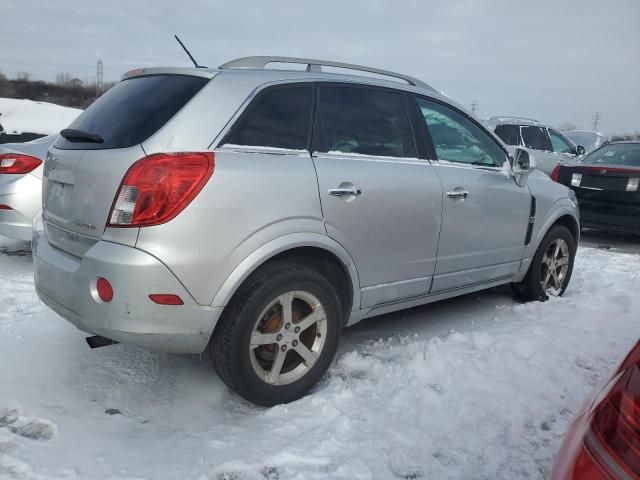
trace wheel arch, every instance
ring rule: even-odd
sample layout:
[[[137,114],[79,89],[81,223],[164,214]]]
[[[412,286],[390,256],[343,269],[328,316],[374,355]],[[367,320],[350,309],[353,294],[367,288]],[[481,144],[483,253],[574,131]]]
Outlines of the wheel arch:
[[[534,255],[540,243],[548,231],[554,226],[558,224],[566,226],[572,234],[577,246],[580,234],[579,216],[576,204],[568,198],[564,198],[556,201],[546,209],[547,213],[540,225],[534,232],[534,240],[529,244],[528,258]],[[538,218],[535,222],[538,223]]]
[[[273,261],[289,259],[296,259],[318,269],[333,282],[337,285],[343,309],[345,324],[349,318],[351,310],[360,305],[360,287],[358,273],[354,263],[347,251],[338,243],[326,236],[319,234],[312,234],[296,233],[275,239],[257,249],[241,262],[226,279],[214,297],[211,307],[225,307],[231,300],[246,279],[264,265]]]

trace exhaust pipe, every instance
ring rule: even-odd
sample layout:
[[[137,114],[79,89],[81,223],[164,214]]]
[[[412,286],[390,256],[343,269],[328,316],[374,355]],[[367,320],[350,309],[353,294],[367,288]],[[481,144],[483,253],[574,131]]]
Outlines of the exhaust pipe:
[[[86,337],[86,341],[92,349],[118,344],[119,342],[100,336],[92,336],[90,337]]]

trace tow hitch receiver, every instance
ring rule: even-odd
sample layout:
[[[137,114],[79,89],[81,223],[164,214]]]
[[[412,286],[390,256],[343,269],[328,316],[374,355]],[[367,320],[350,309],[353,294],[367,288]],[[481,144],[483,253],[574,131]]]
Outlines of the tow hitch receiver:
[[[89,346],[93,349],[106,346],[118,344],[119,342],[100,336],[92,336],[90,337],[86,337],[86,340]]]

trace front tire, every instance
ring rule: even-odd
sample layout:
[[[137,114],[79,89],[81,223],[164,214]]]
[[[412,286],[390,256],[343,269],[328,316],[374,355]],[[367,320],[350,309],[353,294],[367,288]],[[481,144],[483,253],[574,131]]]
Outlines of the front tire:
[[[330,366],[337,349],[342,322],[342,317],[339,297],[335,289],[326,278],[308,266],[289,261],[276,261],[262,267],[244,283],[225,310],[216,328],[211,344],[211,351],[214,367],[223,381],[233,390],[252,403],[265,406],[291,402],[305,395],[321,378]]]
[[[576,247],[574,238],[568,229],[562,225],[556,225],[550,229],[544,237],[538,248],[527,273],[522,282],[512,284],[513,292],[518,299],[525,302],[534,300],[545,301],[551,296],[562,296],[568,286],[572,273],[575,259]]]

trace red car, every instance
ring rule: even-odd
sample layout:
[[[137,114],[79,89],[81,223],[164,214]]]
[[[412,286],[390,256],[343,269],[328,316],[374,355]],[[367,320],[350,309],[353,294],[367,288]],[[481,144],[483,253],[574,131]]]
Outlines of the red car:
[[[551,474],[551,480],[640,480],[640,340],[618,368],[602,389],[595,392],[591,399],[584,404],[565,437]]]

